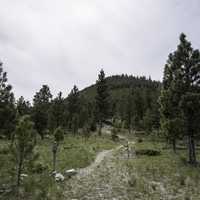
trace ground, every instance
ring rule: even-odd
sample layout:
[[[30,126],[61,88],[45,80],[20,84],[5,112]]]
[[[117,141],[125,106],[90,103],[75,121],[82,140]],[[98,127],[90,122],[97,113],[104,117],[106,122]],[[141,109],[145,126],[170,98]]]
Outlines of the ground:
[[[63,199],[70,200],[74,199],[81,200],[124,200],[171,200],[200,200],[200,185],[199,187],[200,179],[200,167],[192,167],[186,163],[185,150],[180,150],[176,155],[170,149],[166,149],[164,143],[160,142],[159,143],[147,140],[143,140],[143,142],[137,143],[132,142],[132,148],[130,157],[128,158],[126,149],[121,146],[109,151],[104,151],[97,157],[96,162],[85,170],[85,174],[80,175],[80,174],[65,182],[64,193]],[[161,155],[153,156],[136,156],[134,152],[142,149],[151,149],[161,152]],[[86,170],[92,168],[88,173]]]
[[[161,140],[153,140],[146,136],[141,139],[137,137],[124,136],[120,142],[113,142],[107,134],[102,137],[93,137],[85,141],[86,138],[67,136],[60,150],[58,161],[58,171],[64,174],[64,170],[74,168],[78,171],[77,175],[69,179],[66,178],[64,182],[56,183],[49,175],[52,161],[51,154],[51,148],[49,148],[50,140],[40,141],[39,145],[36,150],[41,154],[39,161],[48,166],[48,173],[44,173],[28,177],[24,182],[26,195],[21,199],[42,199],[55,200],[59,199],[64,200],[200,200],[200,168],[190,166],[187,162],[187,152],[185,146],[180,146],[177,155]],[[137,151],[150,149],[160,152],[160,155],[153,156],[145,155],[136,155]],[[3,160],[3,154],[0,154],[0,159],[6,162],[0,167],[1,173],[1,179],[6,171],[5,166],[8,166],[7,160]],[[130,153],[128,157],[127,148],[123,146],[126,145],[126,137],[129,141]],[[8,197],[3,198],[10,200],[15,199],[12,194]],[[198,159],[200,159],[198,149]]]

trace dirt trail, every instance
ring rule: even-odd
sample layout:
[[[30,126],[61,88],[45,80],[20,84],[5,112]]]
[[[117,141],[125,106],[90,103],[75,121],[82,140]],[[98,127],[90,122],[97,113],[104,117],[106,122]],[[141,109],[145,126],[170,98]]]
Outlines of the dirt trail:
[[[127,159],[127,155],[125,149],[123,145],[119,145],[119,146],[113,149],[109,150],[105,150],[97,154],[95,161],[92,164],[85,168],[79,170],[77,175],[70,180],[66,181],[66,186],[64,194],[64,199],[67,200],[102,200],[100,199],[109,200],[124,200],[128,199],[127,194],[125,189],[127,182],[128,173],[125,168],[120,161],[120,159]],[[133,143],[135,142],[131,142],[129,144]]]
[[[113,152],[118,150],[124,147],[122,146],[124,145],[121,145],[117,147],[117,148],[109,150],[105,150],[98,153],[95,160],[92,164],[85,168],[79,169],[78,172],[77,176],[78,180],[80,178],[82,178],[89,175],[90,174],[99,166],[104,159],[112,155]]]

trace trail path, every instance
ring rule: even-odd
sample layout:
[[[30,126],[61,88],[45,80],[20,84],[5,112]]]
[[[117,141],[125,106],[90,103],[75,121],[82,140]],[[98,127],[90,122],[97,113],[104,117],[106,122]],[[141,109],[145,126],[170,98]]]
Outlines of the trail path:
[[[127,194],[125,189],[128,182],[128,173],[125,166],[120,161],[120,159],[127,159],[127,154],[123,145],[119,145],[119,146],[113,149],[109,150],[105,150],[97,154],[95,161],[92,164],[85,168],[78,170],[78,174],[70,180],[66,181],[66,183],[64,195],[64,199],[69,200],[102,200],[100,199],[109,200],[124,200],[128,199]],[[131,146],[135,142],[130,142]],[[124,136],[123,139],[127,139]],[[122,139],[122,136],[119,138]]]
[[[111,150],[105,150],[98,153],[95,160],[92,164],[85,168],[78,170],[77,178],[82,178],[89,175],[90,174],[97,168],[98,168],[99,164],[101,164],[102,161],[107,157],[112,156],[112,154],[113,152],[118,150],[124,147],[122,146],[124,145],[121,145],[116,148]]]

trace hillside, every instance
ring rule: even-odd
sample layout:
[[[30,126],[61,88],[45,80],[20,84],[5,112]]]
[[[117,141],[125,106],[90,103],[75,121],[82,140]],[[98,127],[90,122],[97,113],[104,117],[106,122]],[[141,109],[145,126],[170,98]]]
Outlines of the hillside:
[[[147,78],[143,76],[141,77],[137,77],[130,75],[130,76],[122,74],[123,75],[115,75],[107,77],[106,79],[110,92],[112,99],[117,100],[122,98],[128,95],[131,88],[132,89],[136,89],[138,88],[142,90],[147,89],[155,91],[159,91],[161,86],[161,82],[151,80],[151,78]],[[81,94],[84,95],[85,98],[91,101],[93,101],[95,97],[96,93],[96,84],[90,85],[92,86],[87,87],[81,91]]]
[[[148,130],[150,131],[155,128],[157,129],[159,126],[159,109],[158,100],[160,93],[162,83],[158,81],[154,81],[150,78],[142,77],[137,77],[125,75],[116,75],[105,78],[108,86],[110,97],[109,96],[110,109],[111,117],[117,117],[125,123],[125,127],[129,129]],[[96,84],[95,84],[88,87],[81,91],[81,95],[89,102],[91,102],[91,107],[95,106],[94,102],[96,94]]]

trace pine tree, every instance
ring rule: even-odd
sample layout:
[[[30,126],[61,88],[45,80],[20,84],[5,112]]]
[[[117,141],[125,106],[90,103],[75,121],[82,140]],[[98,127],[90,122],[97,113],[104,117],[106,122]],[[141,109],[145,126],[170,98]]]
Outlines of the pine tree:
[[[182,58],[180,62],[181,66],[181,69],[183,73],[182,77],[183,81],[182,80],[184,87],[184,94],[181,101],[181,106],[184,116],[186,133],[188,137],[189,163],[194,164],[196,164],[196,153],[195,142],[198,137],[199,137],[200,119],[199,111],[200,101],[200,54],[199,50],[193,50],[191,46],[191,43],[187,41],[185,34],[181,34],[180,39],[181,43],[178,47],[179,53],[179,55],[182,55]]]
[[[49,113],[48,126],[51,130],[53,130],[60,126],[63,127],[65,126],[66,109],[65,99],[62,96],[62,92],[59,92],[57,97],[54,99],[53,100],[49,109]]]
[[[161,124],[162,130],[173,143],[174,149],[175,147],[176,141],[179,137],[183,137],[185,132],[188,137],[189,160],[191,164],[196,162],[195,153],[195,139],[194,135],[198,135],[198,130],[192,126],[187,122],[191,120],[191,116],[189,110],[191,111],[197,105],[190,104],[190,110],[188,107],[189,102],[195,101],[194,102],[198,103],[197,98],[200,91],[199,89],[200,77],[200,54],[198,50],[192,50],[191,43],[187,40],[185,35],[181,33],[180,38],[180,43],[174,53],[169,55],[169,58],[164,71],[163,87],[160,98]],[[193,120],[196,124],[198,120],[196,117],[199,116],[194,114]],[[184,106],[180,105],[186,105]]]
[[[16,119],[16,112],[14,95],[12,92],[12,86],[7,83],[7,73],[3,71],[2,63],[0,61],[0,135],[4,135],[8,137],[10,140],[13,131],[14,131]]]
[[[96,104],[97,114],[97,118],[99,126],[99,135],[101,135],[101,130],[103,125],[103,121],[107,119],[108,118],[110,113],[109,112],[109,106],[110,108],[109,101],[109,93],[107,83],[105,78],[105,74],[102,68],[98,76],[97,84],[96,82],[97,87]]]
[[[27,115],[31,113],[31,105],[29,101],[25,101],[24,97],[22,96],[18,99],[17,104],[17,111],[19,116]]]
[[[130,134],[133,127],[134,115],[134,104],[133,95],[133,91],[134,90],[130,89],[129,94],[127,98],[126,107],[126,115],[125,115],[126,117],[125,122],[126,120],[126,125],[129,131]]]
[[[34,143],[35,134],[34,125],[32,121],[30,120],[30,116],[26,115],[20,118],[15,130],[15,136],[14,147],[13,152],[15,156],[17,164],[17,187],[19,187],[21,182],[21,175],[23,171],[25,168],[25,163],[31,162],[33,157],[33,153],[35,142]]]
[[[74,132],[75,130],[75,133],[78,128],[77,126],[80,124],[78,124],[78,120],[80,111],[80,98],[79,91],[76,85],[75,84],[73,88],[68,96],[67,100],[68,116],[68,125],[69,129],[70,129]]]
[[[52,95],[48,86],[47,85],[43,85],[39,92],[38,91],[34,97],[33,102],[33,117],[35,125],[36,130],[37,130],[43,140],[44,137],[45,131],[47,129],[48,125],[48,114],[52,97]]]
[[[56,170],[56,162],[57,154],[60,143],[60,142],[64,140],[64,132],[61,127],[59,127],[55,129],[54,134],[54,142],[52,150],[53,154],[53,172],[57,171]]]
[[[144,98],[143,94],[140,90],[140,88],[136,88],[133,92],[133,107],[134,111],[133,116],[133,122],[136,129],[141,129],[142,125],[142,123],[143,117],[145,113],[144,108],[145,103],[144,102]]]
[[[199,111],[200,105],[200,94],[192,93],[188,93],[182,97],[181,105],[185,118],[186,131],[188,135],[188,139],[189,157],[189,163],[192,164],[196,164],[197,162],[196,158],[195,141],[196,137],[199,136],[200,122],[200,109]]]

